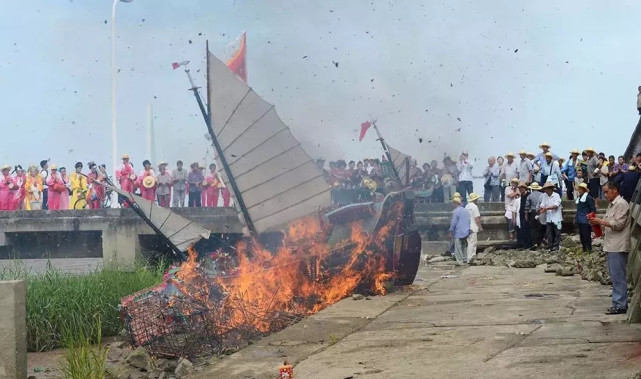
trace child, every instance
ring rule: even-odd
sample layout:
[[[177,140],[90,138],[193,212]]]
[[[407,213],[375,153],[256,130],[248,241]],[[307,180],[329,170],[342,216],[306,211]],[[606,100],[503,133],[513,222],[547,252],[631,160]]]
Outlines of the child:
[[[578,189],[580,184],[585,182],[583,175],[583,170],[579,169],[578,168],[574,182],[574,198],[577,199],[579,195],[579,193]]]

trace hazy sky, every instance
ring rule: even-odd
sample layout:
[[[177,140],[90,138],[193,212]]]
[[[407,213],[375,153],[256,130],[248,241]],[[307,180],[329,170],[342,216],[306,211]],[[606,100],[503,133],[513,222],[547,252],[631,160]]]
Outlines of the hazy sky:
[[[565,155],[571,149],[592,146],[607,153],[622,154],[637,122],[636,89],[641,80],[638,28],[641,5],[638,1],[533,1],[318,1],[136,0],[118,5],[117,32],[119,153],[129,152],[138,168],[145,157],[146,106],[152,104],[155,112],[156,146],[159,160],[203,161],[207,144],[203,137],[207,131],[182,71],[170,69],[172,61],[189,60],[198,85],[205,86],[205,42],[208,38],[212,52],[224,59],[225,47],[243,30],[247,31],[249,84],[277,109],[280,116],[305,143],[313,157],[356,159],[380,154],[373,130],[360,144],[357,139],[360,123],[371,116],[376,118],[383,134],[392,145],[422,161],[440,158],[446,152],[457,156],[463,148],[484,161],[487,156],[525,148],[533,151],[541,141],[550,141],[555,152]],[[111,163],[110,0],[1,0],[0,5],[0,81],[2,112],[2,162],[27,164],[48,158],[70,167],[77,160]]]

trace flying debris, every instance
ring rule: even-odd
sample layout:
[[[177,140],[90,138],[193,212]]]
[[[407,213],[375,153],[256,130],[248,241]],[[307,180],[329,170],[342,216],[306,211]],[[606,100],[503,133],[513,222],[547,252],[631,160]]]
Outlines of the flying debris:
[[[332,60],[332,63],[336,66],[334,67],[338,68],[339,62],[336,62]]]

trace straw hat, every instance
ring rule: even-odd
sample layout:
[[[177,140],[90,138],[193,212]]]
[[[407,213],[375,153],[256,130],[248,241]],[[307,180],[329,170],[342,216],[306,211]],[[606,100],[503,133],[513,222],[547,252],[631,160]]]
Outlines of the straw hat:
[[[528,188],[526,184],[524,183],[526,182],[519,182],[519,183],[518,187],[521,188],[526,188],[526,189]]]
[[[527,152],[523,149],[521,149],[519,153],[519,155],[527,155]]]
[[[547,142],[543,142],[540,146],[539,144],[539,148],[548,147],[546,148],[551,148],[551,145]]]
[[[147,176],[143,179],[142,184],[143,186],[148,189],[154,187],[154,186],[156,182],[155,178],[151,176]]]
[[[511,181],[511,183],[517,183],[517,184],[519,183],[519,179],[517,178],[513,178]]]
[[[57,170],[57,166],[56,164],[52,164],[50,167],[51,170]]]
[[[167,162],[163,161],[162,160],[159,164],[159,168],[161,166],[167,166],[168,164]]]
[[[595,148],[589,147],[584,150],[586,152],[591,152],[595,153],[597,152],[593,149]]]
[[[569,153],[572,155],[576,154],[577,155],[581,155],[581,153],[577,150],[579,149],[574,149]]]
[[[636,166],[632,166],[634,165],[628,167],[628,171],[634,171],[636,170]]]
[[[461,197],[456,197],[456,196],[452,198],[451,202],[454,203],[461,204],[462,202],[462,201]]]
[[[123,154],[122,157],[122,159],[129,159],[130,158],[128,154]]]
[[[531,152],[527,152],[526,155],[527,157],[531,157],[534,158],[535,156],[535,154]]]
[[[546,182],[542,188],[542,189],[553,188],[554,190],[555,186],[552,182]]]
[[[539,191],[543,188],[538,184],[540,183],[535,182],[531,184],[529,188],[534,191]]]
[[[545,152],[545,157],[549,157],[554,158],[554,156],[551,152],[547,152],[546,154]]]
[[[455,197],[462,198],[461,194],[458,192],[453,192],[455,193],[451,196],[454,198]]]
[[[3,171],[7,170],[11,170],[11,166],[6,164],[2,166],[1,170]]]
[[[480,197],[481,196],[476,193],[473,193],[469,194],[469,202],[473,202],[479,199]]]
[[[580,183],[578,186],[578,188],[582,188],[586,190],[587,191],[589,191],[588,185],[585,183]]]
[[[515,158],[515,154],[511,152],[510,152],[506,154],[506,158],[509,157]]]

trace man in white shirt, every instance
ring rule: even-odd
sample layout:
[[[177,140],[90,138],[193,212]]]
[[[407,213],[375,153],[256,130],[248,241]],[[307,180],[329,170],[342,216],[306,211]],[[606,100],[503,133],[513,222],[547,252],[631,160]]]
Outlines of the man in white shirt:
[[[519,166],[514,160],[515,154],[511,152],[506,155],[507,162],[503,165],[503,169],[505,177],[506,183],[511,183],[512,179],[519,178]]]
[[[543,188],[545,192],[541,199],[539,214],[545,214],[546,220],[546,227],[548,246],[551,251],[558,251],[559,249],[561,236],[562,216],[562,210],[561,199],[558,193],[555,192],[555,185],[551,182],[546,182]]]
[[[469,263],[476,254],[478,237],[477,239],[477,233],[483,230],[481,223],[480,214],[477,204],[477,200],[481,197],[475,193],[471,193],[469,196],[468,202],[465,207],[468,212],[470,216],[470,234],[467,238],[467,262]]]
[[[532,183],[533,168],[533,164],[531,160],[527,158],[527,154],[525,150],[521,150],[519,153],[520,158],[519,169],[519,180],[526,183],[528,185]]]
[[[461,155],[457,164],[457,168],[459,172],[458,182],[459,180],[457,191],[462,195],[462,199],[466,199],[468,195],[473,192],[473,176],[472,172],[473,166],[473,162],[469,159],[469,155],[467,151],[463,151]]]

